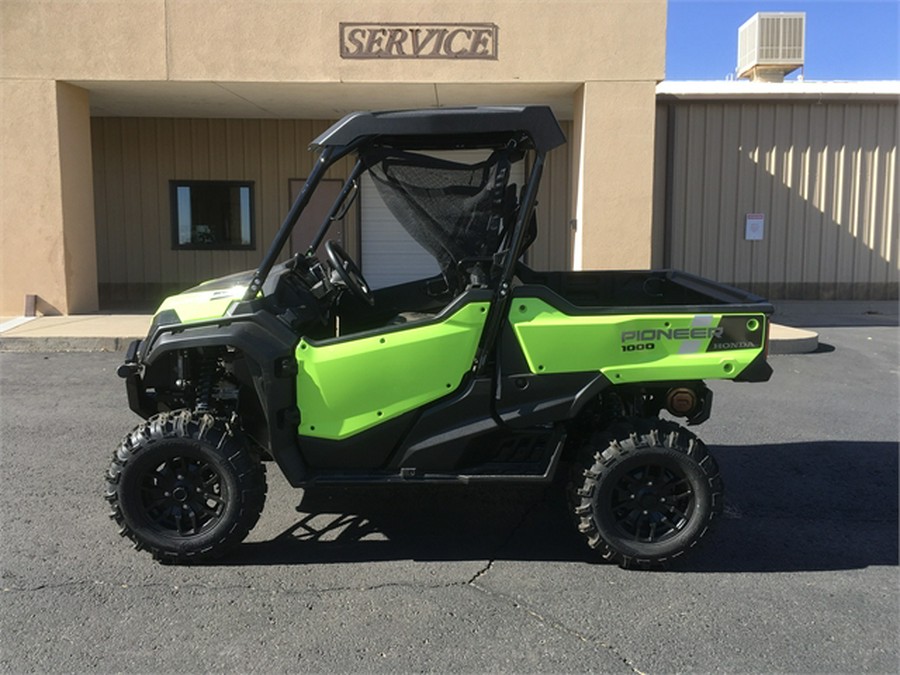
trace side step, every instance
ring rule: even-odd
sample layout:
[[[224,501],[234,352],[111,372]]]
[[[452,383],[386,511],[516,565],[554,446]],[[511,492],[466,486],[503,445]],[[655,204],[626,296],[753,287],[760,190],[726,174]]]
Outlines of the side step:
[[[513,463],[509,464],[495,463],[484,465],[475,472],[454,474],[450,473],[430,473],[420,474],[413,468],[402,468],[396,473],[372,473],[362,474],[346,472],[325,472],[312,475],[301,487],[316,485],[364,485],[387,484],[420,484],[424,483],[439,484],[501,483],[547,483],[553,480],[566,440],[566,433],[562,429],[557,432],[553,449],[548,461],[537,466],[535,462]]]

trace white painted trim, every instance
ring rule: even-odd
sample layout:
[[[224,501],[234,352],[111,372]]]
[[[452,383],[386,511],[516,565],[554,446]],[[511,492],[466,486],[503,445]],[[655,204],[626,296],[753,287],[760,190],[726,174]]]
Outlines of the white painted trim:
[[[584,246],[583,242],[584,224],[584,210],[585,170],[585,152],[586,144],[585,140],[586,126],[585,100],[588,94],[583,91],[581,103],[582,108],[580,112],[580,127],[578,133],[578,164],[577,175],[572,177],[577,183],[575,211],[575,225],[576,229],[573,243],[572,262],[572,270],[577,271],[584,270]],[[576,110],[575,118],[579,121],[579,114]]]
[[[656,87],[657,96],[691,99],[740,97],[744,98],[784,98],[788,99],[821,98],[900,98],[900,81],[807,81],[794,80],[777,83],[740,80],[712,81],[662,81]]]

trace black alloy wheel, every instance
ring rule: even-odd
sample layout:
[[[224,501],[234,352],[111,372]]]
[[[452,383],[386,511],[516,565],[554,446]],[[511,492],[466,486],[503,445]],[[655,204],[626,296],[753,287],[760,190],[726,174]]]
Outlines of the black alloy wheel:
[[[690,480],[675,462],[667,462],[661,457],[655,460],[639,463],[632,467],[620,467],[618,478],[611,490],[609,505],[612,519],[623,537],[645,542],[660,542],[672,537],[684,529],[693,514],[695,503],[694,495]]]
[[[259,458],[251,452],[242,436],[209,414],[182,410],[154,416],[128,434],[114,454],[106,478],[106,498],[112,508],[111,517],[120,525],[120,534],[131,539],[137,549],[146,549],[161,562],[186,563],[219,557],[239,544],[258,521],[266,496],[265,470]]]
[[[579,531],[585,536],[589,546],[598,551],[602,558],[626,568],[660,568],[698,543],[721,512],[723,503],[723,487],[717,464],[704,445],[694,434],[670,421],[629,419],[621,421],[609,429],[595,433],[582,450],[573,470],[569,491],[569,498]]]
[[[196,535],[214,526],[224,515],[228,497],[226,484],[212,463],[202,458],[176,454],[156,466],[145,471],[140,481],[141,502],[148,524],[162,531],[183,536]]]

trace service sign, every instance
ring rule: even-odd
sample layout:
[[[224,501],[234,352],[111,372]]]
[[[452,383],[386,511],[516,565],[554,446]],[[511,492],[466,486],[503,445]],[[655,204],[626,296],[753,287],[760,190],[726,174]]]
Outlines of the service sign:
[[[384,23],[380,24],[350,23],[340,23],[340,56],[345,59],[497,59],[498,26],[490,23],[436,24],[429,23],[417,24]]]

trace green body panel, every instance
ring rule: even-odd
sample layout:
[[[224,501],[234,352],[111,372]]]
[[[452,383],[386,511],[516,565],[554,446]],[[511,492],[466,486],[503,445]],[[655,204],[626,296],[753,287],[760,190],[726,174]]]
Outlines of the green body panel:
[[[700,314],[688,313],[597,315],[568,315],[537,298],[517,298],[511,306],[509,320],[532,373],[540,374],[600,371],[613,383],[657,382],[674,380],[735,379],[765,347],[766,314]]]
[[[439,323],[424,323],[377,335],[320,345],[301,340],[296,350],[298,366],[297,399],[301,414],[300,435],[335,440],[346,438],[438,399],[457,389],[464,375],[471,370],[489,306],[488,302],[474,302],[463,307]]]
[[[242,298],[247,286],[235,286],[227,289],[209,290],[190,290],[180,294],[168,297],[158,308],[157,314],[168,309],[176,313],[180,321],[185,323],[223,317],[232,303]]]

